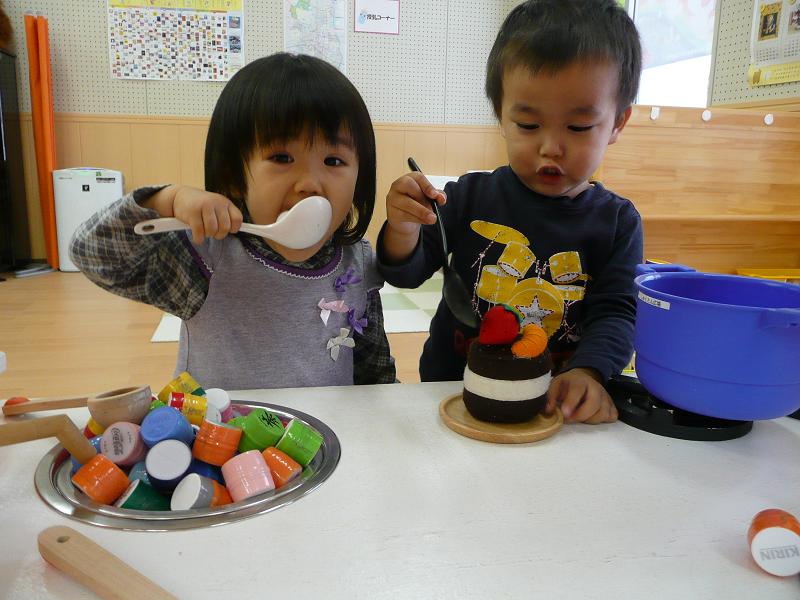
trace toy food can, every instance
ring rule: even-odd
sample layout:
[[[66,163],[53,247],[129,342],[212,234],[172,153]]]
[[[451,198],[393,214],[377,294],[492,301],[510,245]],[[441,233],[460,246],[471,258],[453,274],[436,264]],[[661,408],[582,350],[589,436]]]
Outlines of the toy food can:
[[[140,478],[132,481],[126,490],[114,504],[116,507],[135,510],[156,511],[164,511],[169,510],[170,506],[169,500]]]
[[[85,436],[90,440],[96,436],[102,435],[105,430],[105,428],[98,423],[94,418],[90,417],[86,424],[83,432]]]
[[[205,420],[200,427],[193,446],[192,453],[196,459],[220,467],[236,453],[242,434],[242,430],[234,427]]]
[[[123,466],[131,466],[144,458],[147,451],[147,447],[142,439],[139,425],[126,422],[117,422],[109,426],[102,435],[101,452],[117,464]]]
[[[273,447],[269,447],[262,453],[272,475],[276,488],[280,488],[299,476],[302,472],[302,466],[283,452]]]
[[[77,471],[72,477],[73,484],[97,504],[111,504],[124,493],[129,484],[128,476],[115,464],[109,458],[102,454],[97,454]]]
[[[255,409],[247,415],[241,423],[242,435],[239,445],[239,451],[243,453],[252,450],[262,451],[268,447],[275,446],[284,434],[284,426],[277,416],[263,409]]]
[[[754,516],[748,532],[748,540],[752,556],[759,567],[771,574],[778,576],[792,576],[800,573],[800,522],[791,514],[780,509],[765,509]]]
[[[244,421],[247,417],[239,415],[232,418],[226,421],[227,425],[241,429]]]
[[[193,377],[189,373],[184,371],[166,385],[158,394],[158,399],[166,404],[168,404],[170,393],[175,392],[187,393],[200,396],[205,396],[205,391]]]
[[[152,485],[159,491],[172,491],[189,470],[192,460],[191,451],[187,445],[177,439],[167,439],[160,442],[151,448],[146,457],[145,462],[147,473]]]
[[[189,446],[194,442],[194,432],[187,418],[178,409],[167,406],[155,409],[146,415],[141,426],[141,435],[145,444],[151,448],[160,442],[167,439],[176,439]]]
[[[178,410],[188,419],[191,424],[199,426],[201,425],[206,416],[207,400],[203,397],[181,392],[170,392],[169,405]]]
[[[188,510],[193,509],[215,507],[231,503],[232,499],[226,488],[214,480],[195,474],[189,474],[181,480],[173,493],[170,503],[171,510]]]
[[[216,480],[220,484],[224,485],[224,479],[221,471],[221,467],[217,466],[196,459],[193,460],[187,473],[195,473],[201,476]]]
[[[214,406],[219,410],[221,419],[219,422],[226,422],[234,416],[232,411],[230,398],[227,392],[219,388],[209,388],[206,392],[206,399],[207,397],[209,407]]]
[[[318,451],[322,444],[323,438],[315,429],[296,419],[292,419],[287,427],[283,436],[275,447],[280,450],[305,467],[310,463]]]
[[[275,486],[269,469],[260,451],[250,450],[232,458],[221,467],[226,486],[234,502],[238,502],[260,493],[273,490]]]

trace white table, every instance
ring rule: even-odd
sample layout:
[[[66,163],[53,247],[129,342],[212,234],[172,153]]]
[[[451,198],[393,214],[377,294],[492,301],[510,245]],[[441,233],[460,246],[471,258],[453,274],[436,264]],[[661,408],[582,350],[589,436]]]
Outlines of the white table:
[[[457,383],[363,387],[237,392],[235,398],[267,401],[305,411],[329,424],[339,437],[343,453],[337,470],[320,488],[284,508],[227,526],[180,532],[124,532],[85,525],[62,517],[39,500],[32,482],[33,469],[53,443],[47,440],[0,449],[0,597],[15,599],[92,597],[89,593],[43,562],[36,548],[36,536],[45,527],[63,523],[82,532],[181,598],[304,598],[379,599],[624,598],[669,599],[800,598],[799,578],[780,579],[759,571],[749,556],[745,533],[755,512],[773,506],[800,513],[800,423],[787,419],[759,423],[741,440],[705,443],[671,440],[636,430],[621,423],[600,426],[568,425],[551,439],[528,445],[495,445],[468,439],[448,430],[438,418],[438,401],[460,389]],[[82,408],[69,412],[81,424],[88,414]]]

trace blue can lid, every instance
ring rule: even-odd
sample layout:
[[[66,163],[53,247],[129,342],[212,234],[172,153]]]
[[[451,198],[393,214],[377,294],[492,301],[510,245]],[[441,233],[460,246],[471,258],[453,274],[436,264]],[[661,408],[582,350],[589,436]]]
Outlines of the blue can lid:
[[[222,475],[221,468],[195,459],[194,458],[191,465],[189,468],[188,473],[194,473],[198,475],[216,480],[220,484],[224,485],[224,480]]]
[[[163,406],[149,412],[145,417],[141,426],[142,439],[149,448],[166,439],[177,439],[190,446],[194,438],[193,431],[189,422],[183,414],[173,407]]]

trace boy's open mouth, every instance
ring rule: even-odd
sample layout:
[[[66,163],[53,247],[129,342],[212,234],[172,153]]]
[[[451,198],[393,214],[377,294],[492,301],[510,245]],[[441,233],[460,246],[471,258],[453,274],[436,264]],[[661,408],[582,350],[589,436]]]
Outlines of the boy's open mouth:
[[[561,176],[563,174],[559,168],[555,166],[546,165],[541,167],[537,170],[537,174],[544,176],[553,177]]]

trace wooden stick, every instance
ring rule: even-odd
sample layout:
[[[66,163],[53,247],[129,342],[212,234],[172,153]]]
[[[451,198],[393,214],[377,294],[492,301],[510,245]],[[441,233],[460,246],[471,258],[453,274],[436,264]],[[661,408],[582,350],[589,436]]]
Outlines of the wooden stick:
[[[10,416],[23,414],[40,411],[82,407],[86,406],[88,401],[89,396],[80,396],[76,397],[38,398],[30,399],[24,402],[8,404],[8,400],[5,401],[2,409],[4,416]]]
[[[134,599],[163,600],[176,598],[114,555],[73,529],[65,526],[55,526],[44,530],[38,535],[38,546],[41,556],[49,563],[76,581],[90,589],[103,598],[112,599]]]
[[[66,415],[61,414],[35,419],[11,422],[0,424],[0,446],[9,445],[39,439],[51,437],[57,437],[62,444],[67,450],[80,464],[84,464],[92,459],[96,454],[96,450],[89,441]]]

